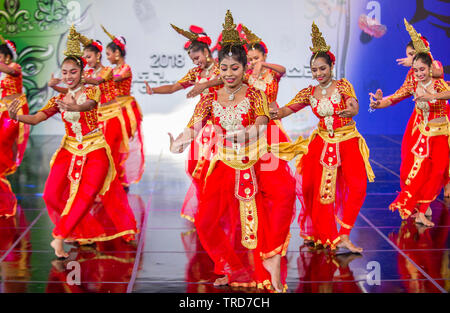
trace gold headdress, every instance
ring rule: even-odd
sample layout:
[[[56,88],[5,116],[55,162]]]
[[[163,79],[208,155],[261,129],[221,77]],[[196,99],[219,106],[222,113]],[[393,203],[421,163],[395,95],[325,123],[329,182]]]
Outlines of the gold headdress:
[[[113,42],[116,38],[116,37],[108,32],[102,24],[101,27],[103,30]]]
[[[199,37],[199,35],[189,31],[184,30],[172,24],[170,24],[174,30],[180,34],[185,37],[190,41],[192,42],[198,39]]]
[[[408,31],[413,43],[414,48],[417,54],[418,53],[430,53],[430,48],[426,46],[426,45],[422,39],[422,38],[421,34],[416,31],[413,27],[413,26],[409,24],[405,18],[404,19],[404,23],[407,31]]]
[[[81,57],[83,54],[80,48],[79,35],[76,31],[74,25],[72,25],[69,31],[69,33],[67,41],[67,48],[65,52],[64,50],[64,55],[68,56],[72,56]]]
[[[241,24],[243,30],[246,36],[246,40],[249,45],[252,45],[261,43],[262,39],[257,36],[248,29],[245,25]]]
[[[312,43],[313,47],[310,47],[310,49],[314,54],[318,52],[327,52],[330,50],[330,46],[326,44],[326,42],[322,35],[322,34],[316,24],[313,21],[312,27],[312,31],[311,35],[312,39]]]
[[[79,41],[80,41],[83,46],[86,47],[90,45],[94,42],[94,40],[87,37],[77,32]]]
[[[0,44],[5,44],[6,42],[3,36],[0,34]]]
[[[234,24],[233,18],[231,13],[228,9],[225,18],[225,22],[223,25],[222,38],[222,42],[221,40],[220,44],[222,47],[226,45],[242,45],[246,44],[246,41],[241,39],[239,33],[236,29],[236,24]]]

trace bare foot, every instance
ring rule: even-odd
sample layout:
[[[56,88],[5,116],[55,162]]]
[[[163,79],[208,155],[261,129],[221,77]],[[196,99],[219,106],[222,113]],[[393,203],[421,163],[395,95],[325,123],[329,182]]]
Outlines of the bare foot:
[[[224,277],[217,278],[214,283],[214,286],[221,286],[228,285],[228,276],[224,276]]]
[[[444,188],[444,197],[449,198],[450,196],[450,181]]]
[[[435,226],[435,224],[426,217],[424,213],[419,213],[416,218],[415,222],[419,224],[423,224],[424,226],[431,227]]]
[[[59,258],[66,258],[69,256],[67,252],[64,251],[63,244],[63,239],[54,239],[50,244],[53,249],[54,247],[55,253],[55,255]]]
[[[281,255],[277,254],[273,256],[264,260],[263,263],[264,268],[271,274],[271,282],[273,286],[277,292],[282,292],[283,290],[283,286],[281,282],[280,266],[281,260]]]
[[[339,248],[346,248],[352,252],[353,253],[361,253],[363,252],[363,248],[355,246],[350,240],[348,235],[341,235],[341,240],[339,244],[338,245]]]

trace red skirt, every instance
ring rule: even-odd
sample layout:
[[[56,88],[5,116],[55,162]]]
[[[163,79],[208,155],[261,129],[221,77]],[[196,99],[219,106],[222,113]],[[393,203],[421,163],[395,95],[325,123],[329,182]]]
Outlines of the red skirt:
[[[240,172],[219,161],[208,178],[201,194],[198,211],[195,221],[195,225],[202,245],[214,262],[214,272],[218,275],[227,275],[231,286],[267,288],[271,291],[270,275],[263,267],[263,259],[268,258],[276,254],[285,255],[290,237],[289,229],[295,214],[295,179],[292,175],[286,161],[278,160],[280,166],[270,171],[261,169],[275,161],[273,155],[268,153],[254,165],[255,181],[259,187],[255,197],[258,223],[256,235],[258,239],[256,249],[250,249],[243,246],[241,219],[240,201],[235,197],[237,172]]]
[[[106,149],[101,148],[88,153],[81,159],[62,147],[56,154],[46,183],[43,197],[47,207],[50,218],[55,225],[52,235],[56,238],[75,240],[82,244],[110,240],[121,236],[127,241],[133,240],[137,232],[136,223],[133,213],[128,203],[127,196],[116,176],[111,182],[108,190],[102,196],[100,193],[106,181],[111,164]],[[75,177],[79,177],[78,187],[75,194],[71,189]]]
[[[122,181],[122,185],[127,186],[139,182],[142,177],[144,171],[145,161],[143,136],[142,127],[143,116],[140,107],[134,98],[130,96],[123,96],[116,99],[120,104],[122,108],[122,112],[129,138],[129,150],[125,157],[121,161],[125,170]]]
[[[125,171],[124,162],[128,155],[128,137],[124,138],[124,132],[127,137],[126,128],[123,126],[121,120],[122,117],[113,117],[104,121],[99,121],[99,126],[102,130],[106,141],[109,145],[119,181],[124,184],[125,182]]]
[[[309,143],[307,154],[302,157],[298,168],[302,183],[301,201],[302,205],[298,219],[300,230],[300,236],[304,238],[334,249],[340,239],[340,235],[348,235],[356,219],[365,198],[367,183],[367,175],[364,160],[360,152],[358,137],[339,142],[339,155],[341,164],[337,168],[335,186],[335,198],[333,202],[324,204],[321,198],[324,167],[321,163],[326,142],[318,135]],[[338,232],[337,223],[341,226]]]
[[[6,111],[0,112],[0,152],[1,150],[0,159],[0,178],[14,173],[22,161],[28,140],[30,127],[26,124],[20,123],[9,118],[9,113]],[[29,114],[28,105],[25,97],[23,94],[24,100],[23,107],[19,110],[18,114]]]

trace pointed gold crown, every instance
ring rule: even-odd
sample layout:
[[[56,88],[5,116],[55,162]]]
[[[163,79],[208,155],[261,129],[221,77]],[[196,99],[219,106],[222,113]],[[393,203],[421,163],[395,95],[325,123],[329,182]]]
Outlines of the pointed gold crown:
[[[86,47],[93,43],[94,40],[87,37],[77,32],[78,38],[78,39],[84,47]]]
[[[246,40],[249,45],[259,44],[262,40],[262,39],[250,31],[245,25],[241,24],[243,30],[246,36]]]
[[[64,50],[64,55],[68,56],[72,56],[81,57],[83,54],[80,48],[79,35],[76,31],[74,25],[72,25],[69,31],[69,33],[67,41],[67,48],[65,52]]]
[[[234,24],[233,18],[231,13],[228,9],[225,18],[225,22],[223,25],[222,37],[222,41],[220,43],[221,46],[230,45],[242,45],[246,44],[246,41],[241,39],[239,33],[236,29],[236,24]]]
[[[422,39],[421,38],[421,34],[416,31],[413,27],[413,26],[408,23],[405,17],[404,19],[404,23],[407,31],[408,31],[413,43],[414,48],[417,54],[418,53],[428,53],[430,52],[430,48],[426,46]]]
[[[313,47],[310,47],[310,49],[314,54],[318,52],[327,52],[330,50],[330,46],[326,44],[326,42],[322,35],[322,34],[316,24],[313,21],[312,27],[312,31],[311,35],[312,39],[312,43]]]
[[[189,31],[184,30],[172,24],[170,24],[174,30],[180,34],[185,37],[190,41],[192,42],[198,39],[199,37],[199,35],[191,32]]]
[[[5,44],[6,42],[3,36],[0,34],[0,44]]]
[[[116,37],[108,32],[102,24],[101,27],[103,30],[113,42],[116,38]]]

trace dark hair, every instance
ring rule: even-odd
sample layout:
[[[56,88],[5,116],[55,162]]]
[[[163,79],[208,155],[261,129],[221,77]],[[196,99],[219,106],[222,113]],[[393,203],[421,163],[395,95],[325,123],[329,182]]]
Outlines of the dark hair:
[[[119,50],[120,53],[122,57],[125,57],[126,53],[126,51],[121,49],[115,42],[110,42],[107,46],[107,48],[111,49],[114,52],[118,50]],[[123,37],[121,37],[123,40],[126,45],[126,39]]]
[[[431,67],[432,63],[433,62],[431,57],[430,54],[422,52],[416,54],[413,59],[413,64],[416,60],[420,60],[419,59],[424,63]]]
[[[406,46],[406,47],[410,47],[411,49],[415,50],[413,43],[413,42],[411,39]],[[427,41],[428,41],[426,37],[424,36],[421,37],[426,40]]]
[[[9,55],[11,59],[13,58],[13,54],[11,50],[9,48],[6,43],[0,45],[0,53],[6,55],[4,56],[8,56]],[[13,45],[15,48],[16,46],[15,42],[14,42],[10,40],[10,41]]]
[[[194,41],[192,42],[191,42],[190,46],[186,49],[189,54],[192,50],[192,52],[203,51],[205,50],[203,49],[207,49],[207,50],[211,56],[211,52],[209,47],[206,43],[198,41]]]
[[[246,46],[248,51],[252,50],[256,50],[260,51],[264,56],[267,52],[266,50],[260,43],[256,43],[254,44],[247,44]]]
[[[84,67],[84,63],[81,57],[73,56],[67,56],[63,61],[61,64],[61,65],[68,61],[72,61],[72,62],[76,63],[76,65],[81,69],[81,73],[83,71]]]
[[[230,52],[233,54],[230,56],[243,65],[244,69],[247,64],[247,55],[245,50],[243,46],[239,45],[227,45],[223,47],[222,47],[218,54],[219,64],[226,57],[228,57]]]
[[[98,47],[93,44],[91,44],[87,45],[84,49],[85,51],[89,51],[95,53],[100,53],[100,60],[102,57],[101,51],[98,48]],[[102,43],[100,42],[99,42],[100,44]]]
[[[333,63],[329,54],[325,52],[321,51],[318,52],[313,54],[310,59],[310,65],[312,65],[313,60],[319,58],[324,58],[326,63],[331,67]]]

